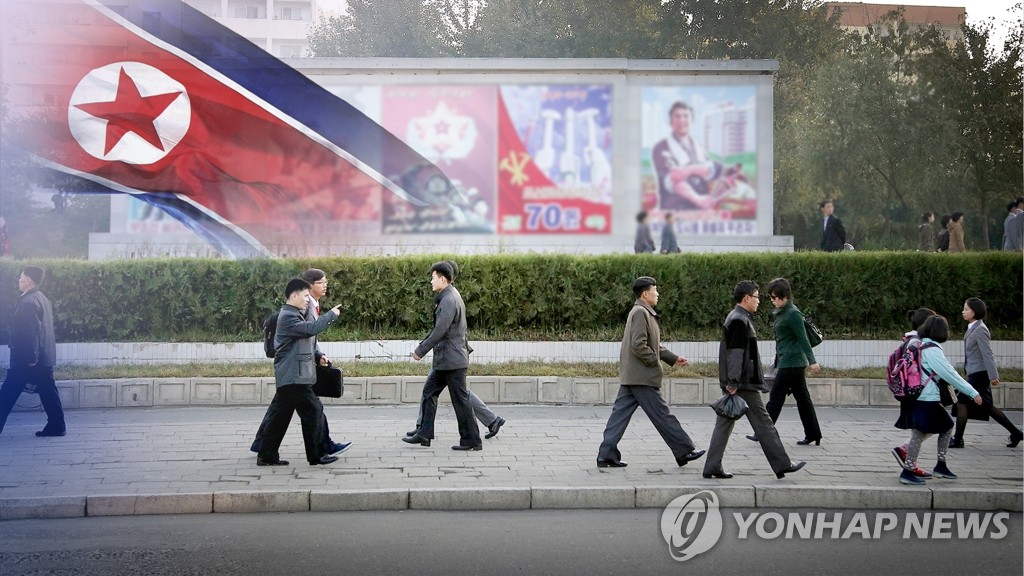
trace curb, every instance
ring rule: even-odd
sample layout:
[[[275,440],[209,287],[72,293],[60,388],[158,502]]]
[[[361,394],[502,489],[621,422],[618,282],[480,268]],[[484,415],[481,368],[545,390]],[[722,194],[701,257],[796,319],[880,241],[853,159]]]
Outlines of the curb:
[[[935,510],[1024,511],[1024,493],[1018,490],[996,490],[838,487],[812,486],[712,486],[591,487],[511,487],[326,491],[275,491],[109,495],[18,498],[0,499],[0,520],[176,514],[406,510],[432,510],[455,511],[482,510],[663,508],[676,497],[711,489],[718,495],[723,508],[755,508],[890,509]]]

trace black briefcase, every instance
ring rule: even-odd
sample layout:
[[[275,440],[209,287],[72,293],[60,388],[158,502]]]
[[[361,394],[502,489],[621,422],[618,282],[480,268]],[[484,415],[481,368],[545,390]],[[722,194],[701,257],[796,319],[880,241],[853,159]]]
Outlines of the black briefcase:
[[[319,397],[340,398],[343,394],[344,389],[343,382],[343,374],[341,369],[330,366],[324,366],[316,365],[317,380],[313,387],[314,394]]]

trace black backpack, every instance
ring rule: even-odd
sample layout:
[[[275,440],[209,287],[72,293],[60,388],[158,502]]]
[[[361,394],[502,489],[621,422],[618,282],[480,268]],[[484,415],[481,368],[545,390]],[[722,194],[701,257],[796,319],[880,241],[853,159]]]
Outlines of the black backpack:
[[[278,318],[279,310],[274,312],[265,318],[262,323],[263,335],[263,342],[265,354],[269,358],[274,358],[276,354],[275,339],[276,329]]]

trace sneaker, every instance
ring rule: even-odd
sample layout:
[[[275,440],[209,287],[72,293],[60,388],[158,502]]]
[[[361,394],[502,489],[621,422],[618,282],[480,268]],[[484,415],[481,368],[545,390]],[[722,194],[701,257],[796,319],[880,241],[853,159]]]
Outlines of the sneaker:
[[[899,477],[899,481],[901,484],[912,485],[923,485],[927,482],[922,478],[917,476],[912,472],[908,470],[903,470]]]
[[[948,467],[945,461],[939,461],[936,465],[933,470],[934,476],[941,478],[948,479],[958,479],[957,475],[951,472]]]
[[[906,461],[907,453],[905,449],[901,446],[897,446],[890,451],[896,459],[900,466],[904,469],[908,469]]]
[[[326,454],[329,456],[337,456],[348,450],[351,446],[353,442],[348,442],[346,443],[334,443],[332,449]]]
[[[911,474],[919,478],[926,479],[932,477],[932,473],[930,473],[916,466],[915,467],[906,469]]]

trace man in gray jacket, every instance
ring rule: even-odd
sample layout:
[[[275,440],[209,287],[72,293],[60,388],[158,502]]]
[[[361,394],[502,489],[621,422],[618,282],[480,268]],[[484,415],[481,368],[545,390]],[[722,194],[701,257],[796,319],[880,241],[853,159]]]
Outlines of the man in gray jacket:
[[[285,290],[286,300],[279,313],[275,337],[276,354],[274,360],[276,387],[275,399],[271,402],[280,406],[280,410],[272,417],[266,428],[266,435],[258,451],[257,466],[289,465],[279,458],[279,448],[294,412],[299,412],[307,461],[312,465],[333,463],[338,457],[321,453],[323,406],[312,390],[316,380],[315,355],[315,336],[325,329],[340,316],[340,304],[315,320],[305,318],[310,284],[301,278],[294,278],[288,282]]]
[[[444,388],[448,387],[457,420],[461,443],[452,446],[452,450],[482,450],[482,444],[472,408],[469,402],[466,377],[469,361],[469,353],[465,304],[458,290],[451,283],[455,273],[449,262],[437,262],[430,268],[431,288],[435,294],[435,327],[410,356],[415,360],[421,360],[429,351],[433,350],[433,364],[424,386],[422,408],[422,422],[416,434],[402,438],[407,443],[428,446],[433,438],[438,396]]]
[[[719,354],[719,380],[724,393],[739,396],[747,403],[748,409],[746,416],[759,439],[763,451],[777,477],[781,479],[788,473],[798,471],[806,462],[791,463],[775,427],[766,409],[761,394],[768,391],[764,381],[753,318],[759,304],[759,290],[757,284],[751,281],[741,281],[735,286],[733,295],[736,305],[725,319]],[[732,474],[722,470],[723,455],[736,421],[718,415],[712,436],[703,473],[704,478],[732,478]]]
[[[28,266],[23,269],[18,279],[18,286],[21,293],[15,308],[10,329],[10,366],[0,390],[0,433],[14,405],[28,384],[33,385],[47,416],[47,425],[36,436],[64,436],[66,431],[63,410],[53,376],[56,352],[51,301],[38,289],[44,278],[44,272],[40,267]]]
[[[679,466],[701,457],[706,451],[695,449],[693,442],[670,411],[661,391],[663,372],[662,361],[670,365],[686,366],[688,360],[669,351],[661,345],[658,315],[654,310],[659,298],[656,282],[653,278],[644,276],[636,279],[632,285],[636,301],[628,316],[620,353],[620,388],[607,424],[597,458],[598,467],[626,467],[617,447],[637,407],[641,407],[671,450]]]

